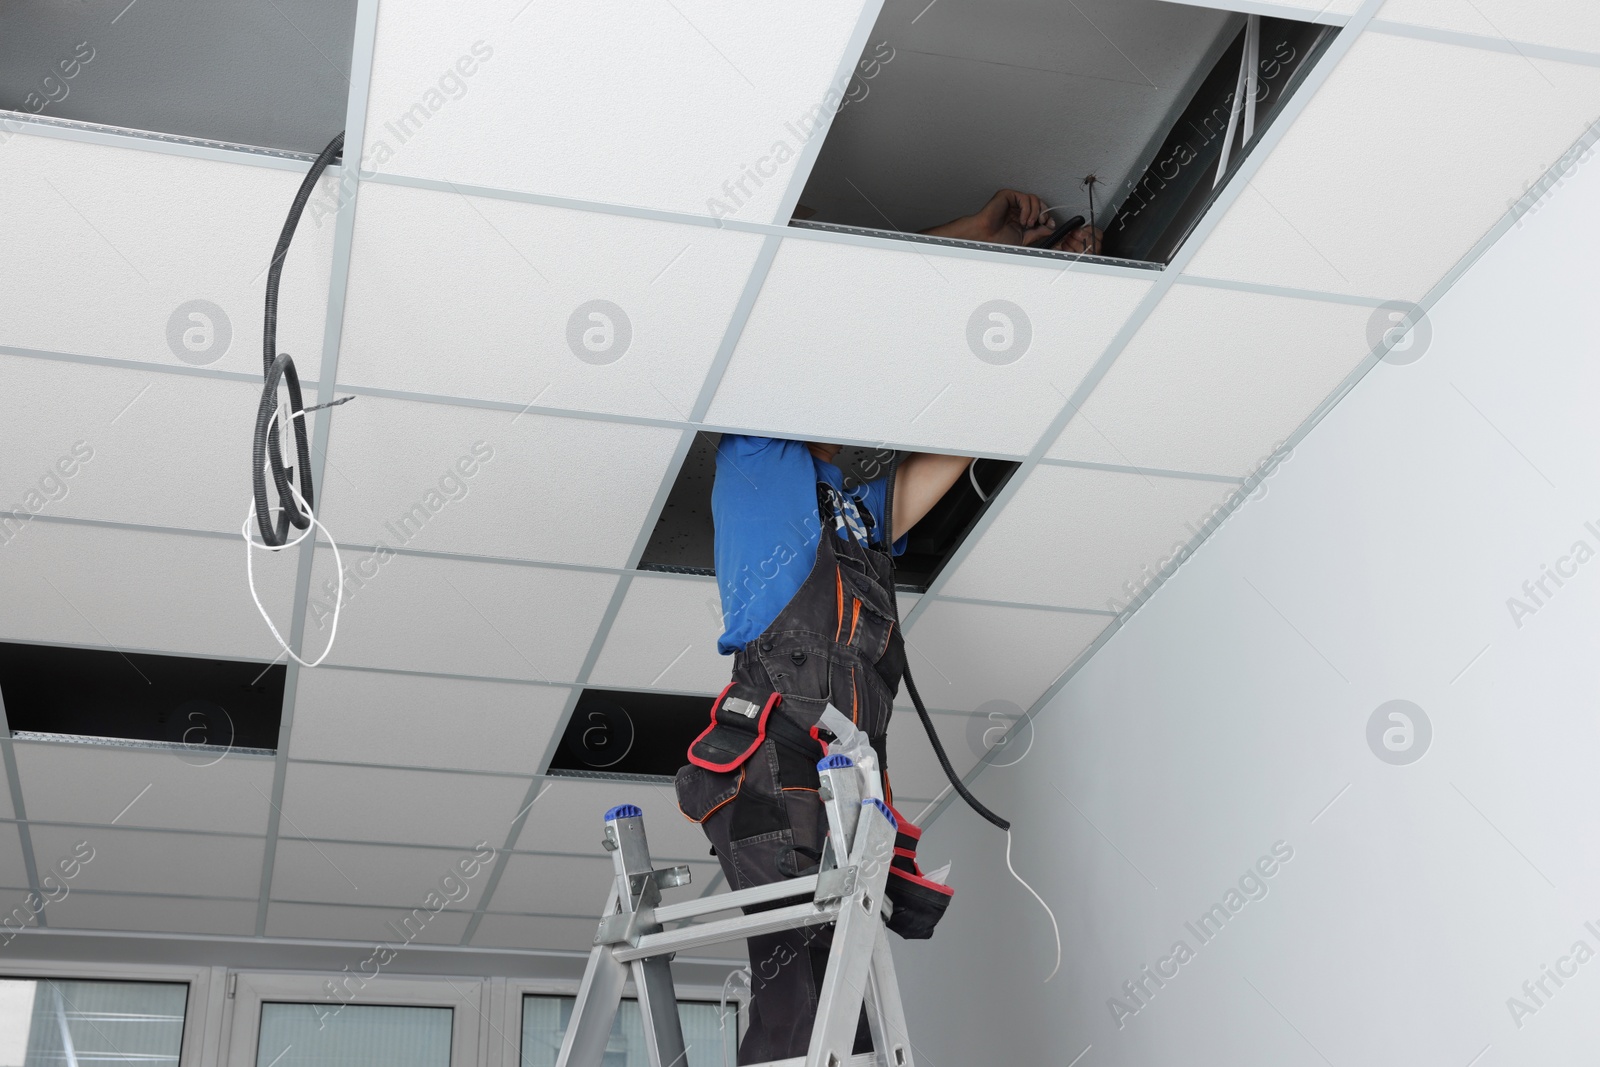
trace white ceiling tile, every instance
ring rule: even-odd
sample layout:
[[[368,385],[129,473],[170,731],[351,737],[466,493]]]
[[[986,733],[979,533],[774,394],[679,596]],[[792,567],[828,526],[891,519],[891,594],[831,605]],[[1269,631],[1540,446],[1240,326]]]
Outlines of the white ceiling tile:
[[[1156,0],[1076,0],[1065,7],[1048,0],[1020,0],[998,9],[980,0],[945,0],[923,15],[928,0],[886,0],[877,24],[882,30],[892,28],[896,55],[883,65],[891,70],[902,48],[924,54],[962,57],[1041,70],[1069,73],[1140,87],[1183,88],[1198,62],[1198,47],[1227,25],[1241,26],[1242,20],[1227,18],[1225,2],[1196,8],[1171,7]]]
[[[287,771],[283,795],[281,836],[458,846],[468,851],[478,843],[502,844],[527,795],[528,780],[520,778],[291,762]]]
[[[437,907],[428,895],[436,894],[447,899],[445,910],[471,910],[477,906],[495,860],[482,864],[475,857],[487,854],[470,848],[411,848],[383,845],[338,844],[281,838],[276,849],[271,890],[272,899],[300,902],[392,907],[404,910]]]
[[[292,758],[529,774],[537,769],[557,726],[570,691],[566,688],[361,671],[329,669],[300,671],[289,750]]]
[[[763,239],[752,234],[369,182],[362,187],[339,368],[342,383],[545,406],[677,420],[688,418]],[[608,301],[623,312],[610,314],[611,335],[593,334],[585,345],[585,331],[607,325],[587,317],[594,300]],[[576,343],[569,330],[579,321]]]
[[[926,707],[967,712],[995,699],[1005,701],[1027,709],[1109,622],[1109,617],[1054,611],[944,602],[931,603],[906,634],[908,659]],[[897,711],[896,737],[921,727],[913,711],[909,716]]]
[[[237,756],[222,759],[211,753],[138,751],[86,745],[16,742],[14,746],[28,818],[40,821],[213,831],[252,834],[266,833],[274,773],[271,759]]]
[[[1384,20],[1472,34],[1499,40],[1600,52],[1600,7],[1563,0],[1387,0],[1377,16]]]
[[[1369,353],[1368,322],[1374,311],[1358,305],[1291,299],[1180,284],[1172,287],[1050,449],[1050,457],[1245,477],[1273,452]]]
[[[376,572],[361,584],[348,583],[331,664],[558,682],[573,680],[586,655],[617,579],[610,574],[520,565],[472,562],[390,554],[381,563],[377,554],[350,553],[350,568]],[[337,576],[330,551],[317,552],[306,628],[308,648],[318,655],[331,633]]]
[[[127,829],[120,827],[63,827],[34,824],[30,826],[36,865],[40,873],[76,857],[80,864],[69,884],[73,889],[249,898],[259,893],[264,847],[263,838]]]
[[[1028,263],[1010,264],[793,238],[785,241],[766,280],[707,418],[710,423],[806,438],[883,441],[955,452],[965,449],[1011,454],[1027,453],[1151,284]],[[984,303],[1000,298],[1019,306],[1028,323],[1028,348],[1012,362],[1001,365],[982,360],[969,345],[969,325]],[[1024,332],[1014,322],[1009,344],[1020,345]],[[1005,329],[1004,322],[990,327],[987,310],[977,320],[982,328]]]
[[[723,629],[719,596],[715,580],[708,579],[635,575],[590,677],[592,684],[716,693],[727,684],[733,659],[717,653],[716,642]]]
[[[937,796],[949,783],[928,740],[925,728],[913,709],[898,709],[892,720],[887,742],[889,778],[897,809],[909,819],[915,819],[927,800]],[[934,713],[931,717],[947,755],[959,775],[963,776],[975,766],[982,753],[982,728],[969,730],[969,722],[975,718],[969,715]],[[911,798],[923,798],[923,803],[910,803]],[[919,693],[923,683],[919,676]]]
[[[26,862],[22,848],[19,827],[14,823],[0,824],[0,883],[10,886],[26,886],[28,881],[26,873]],[[56,862],[55,858],[46,861],[47,866]]]
[[[8,384],[0,405],[0,474],[15,496],[6,504],[35,514],[108,520],[191,529],[237,532],[252,499],[248,458],[260,387],[243,383],[14,356],[0,356],[0,374]],[[150,492],[152,470],[183,471],[184,492]]]
[[[597,859],[560,856],[518,854],[507,857],[504,872],[491,901],[491,907],[501,911],[578,916],[593,915],[597,921],[604,907],[606,894],[612,883],[614,868],[609,855],[601,852],[596,844]]]
[[[315,905],[271,901],[269,905],[265,933],[267,937],[341,940],[398,945],[413,943],[458,945],[471,918],[469,912],[444,909],[436,912],[426,906],[410,909]]]
[[[791,8],[750,8],[692,0],[651,7],[559,0],[526,7],[519,1],[457,7],[414,0],[385,6],[379,24],[363,160],[364,168],[534,192],[700,213],[748,168],[785,145],[784,161],[752,183],[740,217],[771,220],[805,135],[799,129],[829,91],[864,6],[859,0],[828,0]],[[597,27],[603,27],[604,47],[597,47]]]
[[[1010,601],[1021,601],[1095,610],[1119,611],[1141,584],[1202,529],[1235,486],[1224,483],[1065,467],[1037,466],[952,575],[944,590],[948,595]]]
[[[516,846],[519,851],[560,852],[607,857],[601,846],[604,812],[617,805],[631,803],[643,809],[647,837],[653,858],[697,861],[709,856],[709,846],[701,827],[681,815],[672,785],[634,782],[602,782],[552,778],[529,814]],[[512,911],[497,899],[495,908]]]
[[[52,928],[247,936],[253,934],[258,906],[256,900],[226,900],[115,894],[95,894],[70,891],[68,896],[49,906],[47,917]]]
[[[1373,33],[1360,37],[1289,129],[1186,268],[1195,274],[1389,298],[1416,299],[1442,277],[1600,114],[1600,69]]]
[[[0,613],[0,639],[154,650],[271,660],[281,652],[252,601],[245,574],[242,539],[187,536],[34,521],[27,524],[4,546],[6,566],[0,568],[0,603],[27,604],[28,611]],[[254,565],[257,592],[282,632],[287,632],[298,553],[257,551]]]
[[[0,156],[0,227],[6,234],[6,255],[0,258],[0,290],[8,294],[0,344],[174,365],[193,363],[259,374],[262,368],[262,292],[275,243],[302,173],[26,135],[14,135]],[[309,211],[286,262],[280,299],[279,350],[294,353],[303,376],[315,378],[320,362],[332,245],[332,220],[313,220]],[[187,321],[185,305],[200,299],[219,307],[227,324],[212,322],[210,336],[192,335],[193,350],[182,345],[184,330],[205,331],[207,323]],[[169,329],[176,329],[182,360],[169,343]],[[332,176],[323,178],[324,195],[331,198]]]
[[[560,918],[489,914],[484,915],[471,942],[474,947],[537,950],[587,951],[592,948],[598,921],[598,909],[595,918]]]
[[[354,543],[602,566],[625,566],[682,435],[677,430],[360,396],[334,413],[321,517],[334,538]]]

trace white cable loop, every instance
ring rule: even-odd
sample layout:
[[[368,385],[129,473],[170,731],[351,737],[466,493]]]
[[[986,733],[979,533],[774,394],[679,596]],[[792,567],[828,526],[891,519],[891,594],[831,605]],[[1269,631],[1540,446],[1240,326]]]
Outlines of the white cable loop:
[[[344,576],[338,545],[291,482],[289,488],[297,505],[311,518],[311,525],[296,537],[277,548],[251,538],[250,526],[255,513],[252,501],[241,528],[241,534],[247,546],[246,558],[247,578],[255,605],[282,649],[291,658],[304,667],[313,668],[325,660],[333,647],[343,600]],[[319,529],[324,533],[333,549],[335,564],[338,574],[337,596],[329,641],[322,654],[313,661],[306,661],[293,651],[281,635],[261,602],[253,581],[253,560],[252,549],[258,548],[276,552],[280,548],[294,547]],[[283,510],[279,507],[273,511]]]

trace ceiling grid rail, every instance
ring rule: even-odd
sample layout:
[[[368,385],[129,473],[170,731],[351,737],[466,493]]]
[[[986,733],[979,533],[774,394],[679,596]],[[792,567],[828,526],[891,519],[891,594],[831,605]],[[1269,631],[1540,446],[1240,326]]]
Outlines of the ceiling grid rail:
[[[320,370],[316,390],[318,406],[333,401],[360,183],[360,167],[377,37],[378,0],[357,0],[349,96],[346,109],[345,146],[338,169],[327,168],[341,187],[336,218]],[[278,838],[299,670],[299,665],[291,660],[288,664],[263,858],[255,929],[256,937],[265,935]],[[304,652],[305,622],[317,537],[307,536],[300,550],[290,626],[289,646]],[[307,478],[323,484],[331,421],[336,411],[326,408],[316,417],[311,448],[313,468]]]

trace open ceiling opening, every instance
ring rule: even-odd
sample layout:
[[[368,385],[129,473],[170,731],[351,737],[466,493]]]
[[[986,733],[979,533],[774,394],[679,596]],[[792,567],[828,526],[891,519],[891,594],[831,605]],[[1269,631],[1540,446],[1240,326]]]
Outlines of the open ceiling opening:
[[[0,108],[31,118],[72,121],[178,138],[314,155],[344,127],[348,96],[356,0],[277,0],[262,5],[238,0],[162,0],[158,2],[97,4],[12,0],[0,6]]]
[[[708,725],[713,696],[585,689],[580,695],[548,769],[550,775],[628,781],[669,781],[685,762],[688,746]]]
[[[286,666],[212,659],[0,642],[0,698],[12,736],[18,739],[117,744],[168,749],[211,760],[231,751],[270,754],[277,747],[286,675]]]
[[[1166,264],[1338,31],[1325,25],[1149,0],[1080,0],[1064,5],[1032,0],[995,4],[987,0],[886,0],[802,194],[792,224],[946,243],[976,238],[922,233],[976,213],[1003,187],[1037,195],[1058,226],[1079,215],[1105,232],[1099,256],[1141,266]],[[1049,229],[1026,238],[1036,247],[995,244],[1021,254],[1069,257],[1074,253],[1037,247]]]
[[[680,470],[640,562],[640,569],[714,576],[713,529],[711,499],[718,434],[700,432]],[[1019,465],[1011,461],[979,459],[968,477],[962,478],[910,532],[906,553],[896,558],[896,586],[904,592],[924,592],[969,533],[996,493]],[[849,447],[842,449],[834,461],[846,475],[846,486],[880,475],[888,456],[883,450]]]

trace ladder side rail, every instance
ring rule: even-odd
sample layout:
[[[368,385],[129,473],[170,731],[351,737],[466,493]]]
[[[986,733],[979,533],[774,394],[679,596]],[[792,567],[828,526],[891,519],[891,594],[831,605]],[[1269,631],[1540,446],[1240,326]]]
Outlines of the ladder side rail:
[[[606,1048],[617,1014],[628,975],[628,967],[615,959],[608,946],[600,945],[591,951],[569,1023],[563,1036],[561,1048],[556,1061],[557,1067],[602,1067]]]
[[[880,1052],[882,1067],[914,1067],[914,1059],[886,927],[880,925],[876,932],[868,990],[868,1015],[874,1048]]]
[[[687,1054],[668,956],[656,956],[631,963],[637,999],[643,1019],[644,1040],[651,1067],[686,1067]]]
[[[855,842],[849,859],[858,872],[853,889],[842,898],[807,1057],[805,1067],[844,1067],[849,1061],[869,979],[878,933],[883,929],[881,910],[897,828],[885,805],[871,798],[862,802]]]

